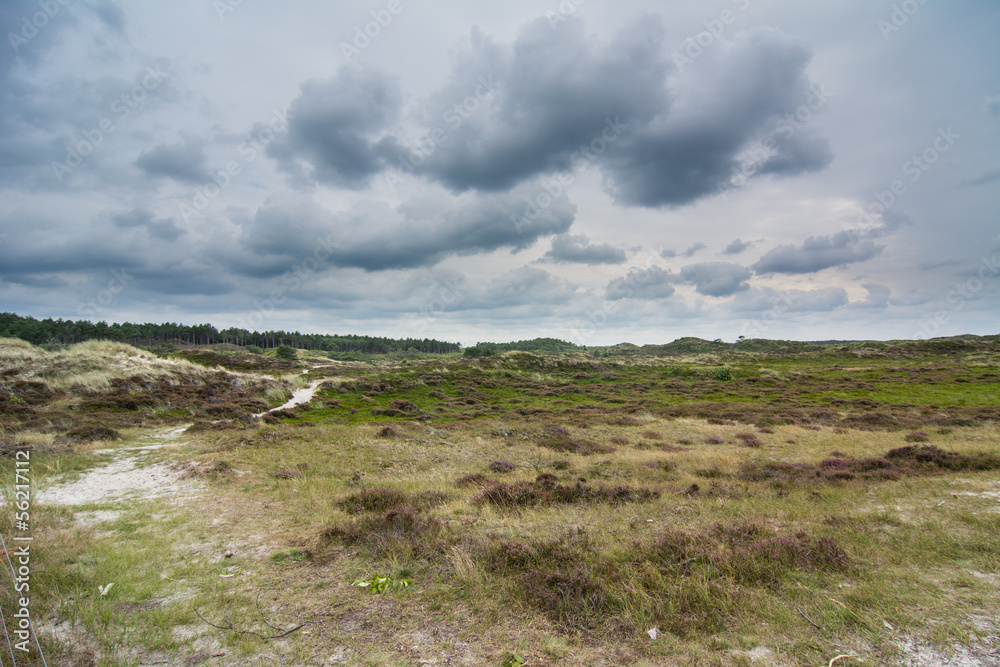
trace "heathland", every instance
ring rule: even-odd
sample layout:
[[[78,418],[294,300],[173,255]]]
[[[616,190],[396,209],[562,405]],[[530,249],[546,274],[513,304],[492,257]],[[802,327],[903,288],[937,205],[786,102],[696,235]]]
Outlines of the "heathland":
[[[386,355],[290,347],[162,344],[144,350],[121,342],[34,345],[0,338],[0,474],[4,496],[0,529],[12,559],[21,538],[30,538],[30,611],[47,664],[88,665],[677,665],[996,665],[1000,642],[1000,335],[920,341],[802,343],[753,339],[732,344],[687,338],[662,346],[582,348],[547,339],[434,353],[398,346]],[[13,642],[21,601],[9,580],[0,588],[0,606]],[[43,664],[33,643],[16,664]],[[18,483],[31,487],[27,511],[19,508]],[[278,410],[294,394],[301,402]]]

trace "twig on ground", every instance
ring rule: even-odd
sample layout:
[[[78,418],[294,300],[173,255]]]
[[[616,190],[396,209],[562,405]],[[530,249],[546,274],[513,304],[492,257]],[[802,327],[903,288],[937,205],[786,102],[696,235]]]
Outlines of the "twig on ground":
[[[818,630],[823,631],[823,628],[814,622],[798,607],[796,607],[797,610],[803,618],[807,621],[814,627]]]
[[[289,635],[305,626],[308,621],[286,631],[281,631],[280,634],[269,636],[250,630],[241,630],[236,628],[232,618],[228,616],[224,617],[226,625],[218,625],[211,622],[204,618],[200,613],[197,607],[194,611],[198,618],[210,626],[222,630],[226,630],[234,632],[238,634],[255,636],[267,640],[277,639]],[[276,630],[281,630],[270,625],[265,618],[264,623],[269,627]]]

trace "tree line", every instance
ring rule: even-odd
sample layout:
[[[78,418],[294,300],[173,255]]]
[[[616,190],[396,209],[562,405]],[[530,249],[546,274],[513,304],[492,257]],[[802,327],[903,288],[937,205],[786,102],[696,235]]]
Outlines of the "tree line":
[[[0,337],[18,338],[37,345],[48,344],[71,344],[91,340],[111,340],[139,346],[170,344],[208,345],[216,344],[252,345],[265,349],[286,345],[301,349],[335,352],[350,352],[368,354],[383,354],[412,351],[429,354],[453,353],[461,350],[461,344],[428,339],[403,338],[399,339],[356,335],[303,334],[298,332],[274,331],[257,332],[239,328],[218,329],[210,324],[188,325],[173,323],[121,323],[91,322],[87,320],[38,319],[5,312],[0,314]]]

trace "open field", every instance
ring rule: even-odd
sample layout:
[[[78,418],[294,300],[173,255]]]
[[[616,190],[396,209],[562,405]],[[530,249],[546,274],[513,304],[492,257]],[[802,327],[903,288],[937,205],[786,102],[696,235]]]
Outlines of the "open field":
[[[516,351],[490,356],[337,363],[316,357],[290,364],[208,351],[162,358],[123,345],[91,343],[54,352],[0,340],[0,475],[8,508],[0,514],[0,530],[13,554],[12,535],[31,534],[31,608],[49,664],[104,665],[802,665],[839,665],[993,665],[1000,657],[1000,348],[995,338],[908,345],[795,350],[689,344],[638,353],[539,355]],[[13,509],[18,451],[30,460],[30,531],[17,528]],[[292,391],[316,383],[310,402],[254,420],[248,415],[283,404]],[[6,585],[0,603],[11,631],[18,602]]]

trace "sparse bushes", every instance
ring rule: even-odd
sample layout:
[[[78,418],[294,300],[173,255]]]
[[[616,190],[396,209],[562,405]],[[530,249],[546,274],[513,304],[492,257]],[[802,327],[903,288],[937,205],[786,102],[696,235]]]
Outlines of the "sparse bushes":
[[[447,495],[438,491],[426,491],[418,494],[414,494],[390,487],[377,486],[365,488],[342,499],[338,504],[344,511],[353,514],[364,512],[381,512],[406,507],[411,507],[420,510],[430,509],[444,503],[447,499]]]
[[[981,453],[968,455],[945,451],[931,445],[917,446],[911,445],[891,450],[883,457],[853,458],[832,458],[823,460],[820,464],[778,462],[774,461],[748,463],[741,468],[739,475],[746,481],[779,483],[790,482],[841,482],[854,480],[885,481],[897,480],[903,477],[933,474],[949,471],[983,471],[1000,469],[1000,455],[992,453]]]
[[[436,518],[426,516],[412,507],[404,506],[390,509],[378,514],[366,516],[339,524],[330,525],[320,536],[326,541],[337,540],[348,546],[359,546],[368,547],[377,557],[393,554],[414,558],[440,554],[446,545],[437,539],[444,529],[444,525]]]
[[[558,485],[556,476],[549,473],[543,473],[533,482],[521,482],[510,484],[501,483],[485,488],[479,496],[473,501],[477,504],[489,504],[500,508],[511,509],[541,505],[583,503],[618,504],[636,502],[646,502],[659,497],[660,493],[656,490],[645,488],[638,488],[622,485],[612,487],[604,486],[589,487],[583,480],[573,485]]]
[[[753,433],[740,433],[736,436],[740,441],[743,446],[754,448],[760,448],[763,444]]]
[[[571,435],[567,428],[560,426],[549,426],[538,440],[538,444],[554,451],[589,455],[597,453],[610,453],[616,450],[613,446],[600,444],[593,440],[585,438],[578,438]]]

